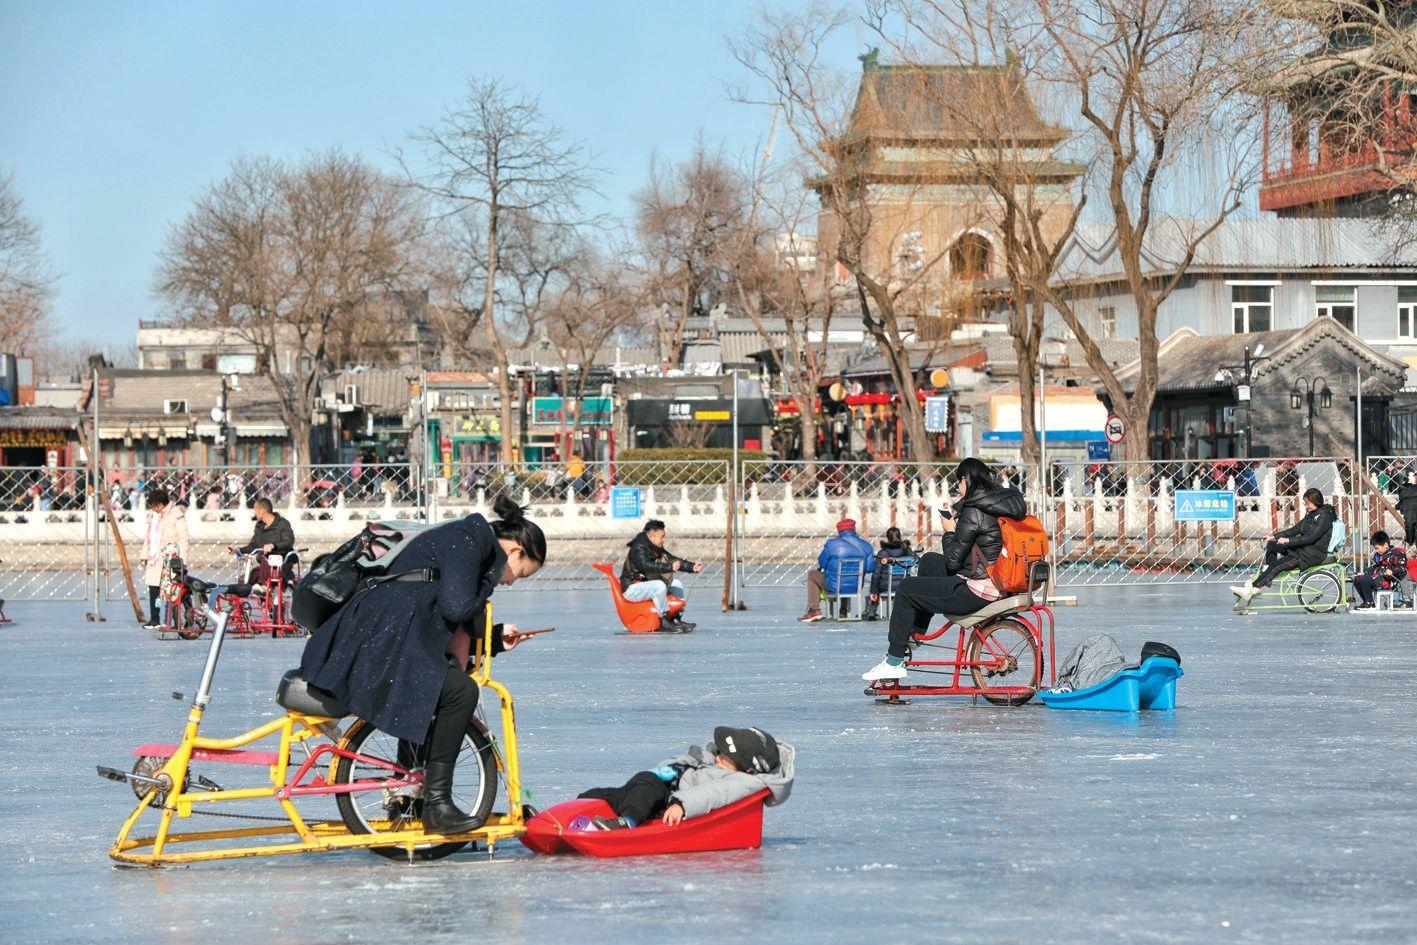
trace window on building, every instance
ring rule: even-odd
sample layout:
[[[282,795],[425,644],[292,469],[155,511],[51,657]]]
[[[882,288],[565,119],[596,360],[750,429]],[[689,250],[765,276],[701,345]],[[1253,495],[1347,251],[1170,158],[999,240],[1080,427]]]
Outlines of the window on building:
[[[186,370],[186,365],[185,355],[180,354],[173,354],[169,360],[169,369],[174,370]]]
[[[1104,306],[1099,308],[1099,325],[1100,337],[1104,339],[1116,339],[1116,310],[1114,306]]]
[[[201,356],[201,366],[203,370],[217,370],[217,355],[214,353],[206,353]]]
[[[1238,334],[1269,331],[1272,327],[1272,303],[1273,287],[1268,285],[1233,285],[1232,290],[1233,331]]]
[[[992,245],[985,236],[975,233],[964,233],[950,248],[949,257],[951,274],[960,279],[983,279],[990,277]]]
[[[1404,339],[1417,340],[1417,286],[1398,286],[1398,337]]]
[[[1316,285],[1316,317],[1331,317],[1338,321],[1351,331],[1356,325],[1356,286],[1346,286]]]

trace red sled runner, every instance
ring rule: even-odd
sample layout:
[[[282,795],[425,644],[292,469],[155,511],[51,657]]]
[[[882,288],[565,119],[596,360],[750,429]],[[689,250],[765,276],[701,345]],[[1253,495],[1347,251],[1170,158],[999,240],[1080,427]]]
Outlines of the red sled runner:
[[[615,817],[612,808],[603,800],[577,799],[554,805],[527,821],[521,842],[534,852],[548,854],[571,851],[598,858],[718,851],[756,848],[761,845],[764,803],[770,796],[769,790],[762,790],[735,803],[669,827],[657,820],[631,829],[572,831],[565,828],[577,817]]]

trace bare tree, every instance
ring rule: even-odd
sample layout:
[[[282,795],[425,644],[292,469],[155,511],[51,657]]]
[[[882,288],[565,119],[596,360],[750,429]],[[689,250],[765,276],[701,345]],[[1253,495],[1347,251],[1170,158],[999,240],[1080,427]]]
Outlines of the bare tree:
[[[57,278],[40,246],[40,225],[25,214],[22,202],[15,188],[13,175],[0,177],[0,352],[24,355],[33,354],[52,338],[53,328],[50,320],[52,299]]]
[[[36,376],[53,381],[83,381],[90,377],[90,358],[101,356],[106,364],[119,368],[133,368],[138,366],[138,348],[134,341],[123,342],[101,341],[84,338],[62,337],[50,340],[35,352]]]
[[[738,93],[739,100],[781,109],[782,124],[812,171],[811,183],[822,209],[817,235],[819,252],[829,255],[849,276],[850,285],[837,287],[854,293],[863,326],[885,358],[899,396],[898,412],[916,460],[930,461],[933,451],[918,394],[916,359],[926,361],[933,352],[920,350],[921,326],[931,325],[930,338],[945,339],[956,316],[944,303],[949,282],[944,249],[926,241],[934,206],[924,195],[919,168],[900,168],[889,155],[890,140],[900,132],[886,125],[908,125],[921,118],[922,101],[894,102],[893,113],[884,126],[868,85],[875,62],[874,53],[862,58],[866,70],[858,90],[841,71],[827,66],[827,47],[850,20],[845,12],[817,2],[803,11],[785,13],[763,10],[760,20],[729,44],[734,55],[757,82],[761,90]]]
[[[1056,111],[1075,127],[1074,152],[1091,158],[1085,185],[1093,206],[1109,226],[1120,277],[1136,307],[1140,362],[1134,390],[1125,390],[1098,343],[1096,329],[1081,315],[1057,249],[1066,249],[1025,206],[1005,203],[1015,283],[1030,306],[1044,299],[1078,341],[1112,406],[1134,433],[1124,444],[1126,458],[1145,459],[1149,453],[1148,420],[1158,381],[1157,311],[1182,281],[1201,244],[1243,205],[1244,193],[1258,178],[1257,98],[1250,93],[1279,52],[1272,16],[1260,6],[1235,0],[1019,0],[993,5],[972,0],[901,0],[885,7],[902,21],[908,37],[938,55],[996,55],[1005,48],[1022,63],[1019,72],[1049,90]],[[1168,272],[1158,275],[1152,243],[1165,243]],[[1018,182],[1005,172],[993,187],[996,193]],[[889,15],[875,18],[884,33],[893,21]],[[1028,324],[1037,327],[1039,312],[1031,308]],[[1064,228],[1076,227],[1076,213]]]
[[[514,336],[529,337],[533,326],[519,319],[526,311],[502,311],[502,303],[536,287],[536,279],[512,278],[517,285],[509,288],[504,263],[504,242],[514,227],[526,233],[571,225],[585,194],[593,187],[595,174],[584,146],[570,141],[546,119],[537,102],[492,79],[470,81],[464,101],[447,112],[441,121],[412,135],[426,154],[427,170],[410,176],[457,218],[449,258],[457,268],[449,282],[455,290],[438,307],[448,339],[456,348],[471,349],[475,332],[483,333],[497,379],[500,404],[502,458],[512,462],[516,454],[512,433],[513,380],[509,356]],[[529,260],[535,247],[527,245],[522,275],[544,269],[542,263]]]
[[[722,266],[723,247],[736,239],[748,213],[748,188],[746,179],[720,152],[708,148],[701,139],[692,154],[683,163],[665,166],[652,159],[648,184],[634,196],[636,228],[650,302],[667,314],[654,324],[661,360],[672,368],[679,365],[686,322],[692,316],[706,315],[729,292]]]
[[[817,393],[827,372],[833,320],[840,298],[831,291],[819,272],[811,191],[801,187],[801,167],[791,162],[776,174],[758,174],[748,223],[739,229],[737,240],[724,246],[725,264],[737,308],[753,322],[771,361],[781,390],[798,405],[803,459],[816,459],[817,416],[815,406]]]
[[[1036,373],[1046,321],[1049,282],[1055,277],[1062,254],[1072,240],[1088,200],[1087,188],[1075,185],[1087,167],[1061,158],[1075,134],[1038,119],[1029,82],[1043,86],[1047,77],[1028,72],[1040,64],[1022,57],[1028,26],[1015,19],[1018,8],[980,0],[880,3],[868,11],[868,24],[901,61],[923,71],[950,65],[951,83],[921,83],[921,92],[961,135],[966,145],[951,152],[957,174],[979,186],[978,224],[998,246],[1002,273],[1008,284],[1006,319],[1018,367],[1022,451],[1024,462],[1036,468],[1041,458],[1035,406],[1038,402]]]
[[[267,158],[238,159],[228,175],[199,196],[187,218],[171,230],[159,259],[155,288],[185,323],[225,330],[256,348],[259,367],[274,387],[281,416],[293,435],[296,463],[308,463],[320,377],[334,366],[331,348],[349,323],[372,303],[419,281],[412,263],[424,220],[408,191],[354,157],[334,151],[292,166]]]
[[[642,305],[643,291],[630,271],[623,265],[603,259],[590,246],[582,246],[576,254],[565,281],[546,308],[542,324],[547,338],[562,362],[560,385],[563,396],[561,432],[563,439],[568,428],[577,442],[580,438],[584,419],[581,412],[596,355],[618,332],[635,326]]]

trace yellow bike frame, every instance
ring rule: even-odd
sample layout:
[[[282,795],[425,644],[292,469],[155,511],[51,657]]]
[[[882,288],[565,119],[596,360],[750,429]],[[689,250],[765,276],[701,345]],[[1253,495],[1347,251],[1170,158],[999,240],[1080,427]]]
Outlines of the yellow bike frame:
[[[513,699],[507,688],[490,677],[493,625],[490,603],[471,678],[499,695],[503,746],[493,754],[507,784],[509,803],[506,813],[493,813],[479,830],[453,835],[426,833],[420,829],[361,834],[351,833],[342,821],[308,821],[301,816],[286,788],[292,748],[310,739],[324,737],[344,747],[349,733],[339,734],[338,720],[292,712],[232,738],[210,738],[200,735],[200,723],[210,699],[210,689],[229,614],[212,615],[216,625],[201,684],[190,708],[180,744],[152,779],[158,783],[150,787],[123,825],[108,855],[118,863],[153,867],[247,857],[377,847],[401,847],[411,852],[419,846],[449,842],[483,842],[490,858],[498,841],[519,837],[525,829]],[[269,766],[269,786],[235,789],[190,790],[188,772],[194,753],[202,750],[231,751],[274,736],[279,740],[275,763]],[[196,806],[266,798],[275,799],[286,820],[269,825],[174,833],[172,820],[191,817]],[[155,835],[134,838],[130,836],[144,812],[151,808],[160,813]],[[249,838],[291,836],[291,840],[248,846],[225,843]],[[338,755],[334,755],[321,783],[333,786]],[[218,848],[168,850],[169,846],[219,842]]]

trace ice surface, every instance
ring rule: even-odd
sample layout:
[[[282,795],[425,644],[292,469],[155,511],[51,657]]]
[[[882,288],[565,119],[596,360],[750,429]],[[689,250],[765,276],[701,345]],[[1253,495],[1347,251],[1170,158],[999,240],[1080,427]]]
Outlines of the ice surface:
[[[542,805],[620,780],[726,725],[759,724],[798,748],[798,783],[789,803],[767,813],[761,851],[608,861],[533,857],[518,844],[410,868],[358,852],[240,861],[161,871],[113,869],[105,853],[133,800],[127,788],[95,777],[95,764],[127,767],[136,743],[176,740],[186,707],[169,696],[196,686],[205,644],[155,641],[109,604],[109,623],[85,624],[81,604],[8,604],[14,624],[0,627],[0,819],[0,942],[210,943],[383,941],[512,943],[711,942],[1318,942],[1411,940],[1417,914],[1417,801],[1410,692],[1416,666],[1417,617],[1233,616],[1222,587],[1084,589],[1081,606],[1059,609],[1059,656],[1090,632],[1111,632],[1130,656],[1149,638],[1175,644],[1185,660],[1176,713],[1136,716],[974,706],[961,699],[919,700],[906,707],[879,707],[864,696],[858,676],[884,652],[884,624],[799,625],[800,591],[749,591],[747,613],[719,615],[714,589],[691,589],[692,636],[620,636],[605,593],[504,591],[499,618],[560,629],[499,660],[496,671],[517,696],[525,778]],[[276,713],[272,697],[280,672],[297,663],[301,641],[232,640],[224,651],[206,734],[234,733]],[[333,802],[306,806],[334,818]]]

